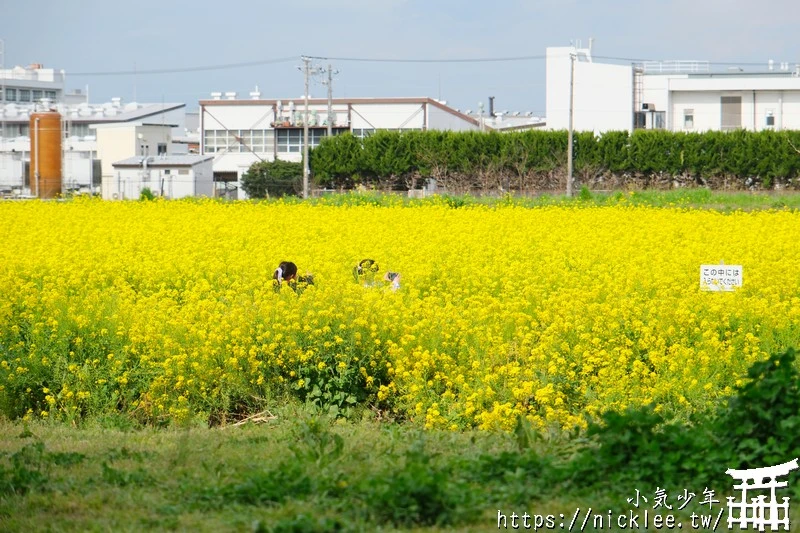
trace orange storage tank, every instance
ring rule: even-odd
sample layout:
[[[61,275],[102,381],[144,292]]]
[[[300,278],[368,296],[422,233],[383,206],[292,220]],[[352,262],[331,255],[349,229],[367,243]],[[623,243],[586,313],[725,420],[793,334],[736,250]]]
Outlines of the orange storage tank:
[[[31,194],[45,199],[54,198],[62,193],[62,138],[61,115],[56,112],[37,112],[30,115],[31,160],[30,165],[30,180]]]

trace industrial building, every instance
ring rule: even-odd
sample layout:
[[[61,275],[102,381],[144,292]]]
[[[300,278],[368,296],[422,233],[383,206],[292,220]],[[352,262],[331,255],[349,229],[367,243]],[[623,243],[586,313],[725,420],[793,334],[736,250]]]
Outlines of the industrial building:
[[[65,90],[65,81],[66,75],[64,71],[44,67],[40,64],[33,64],[25,67],[19,66],[8,69],[0,69],[0,104],[26,104],[37,103],[45,99],[51,102],[63,102],[69,104],[76,104],[88,102],[88,90],[85,92],[79,89],[67,94]]]
[[[213,156],[209,155],[185,154],[186,155],[136,156],[112,163],[113,177],[110,183],[104,180],[103,189],[104,197],[111,199],[137,199],[145,187],[155,195],[170,199],[202,196],[211,197],[213,193],[213,175],[212,164]]]
[[[98,104],[88,103],[88,91],[64,92],[65,72],[33,65],[27,68],[18,67],[0,71],[0,90],[3,99],[0,103],[0,195],[15,197],[32,195],[37,185],[31,183],[31,176],[35,174],[37,145],[32,140],[32,117],[39,113],[57,113],[59,117],[60,143],[57,149],[48,142],[38,148],[44,153],[52,155],[54,149],[60,152],[60,193],[72,192],[99,193],[104,172],[110,179],[112,162],[138,154],[141,147],[135,143],[127,143],[123,153],[111,146],[101,148],[97,134],[97,127],[124,124],[144,127],[150,125],[161,127],[168,126],[168,135],[162,142],[143,145],[150,156],[165,153],[186,153],[196,133],[186,130],[185,103],[123,103],[121,98],[114,98],[109,102]],[[103,150],[114,153],[114,160],[102,161]],[[48,119],[48,130],[56,126]],[[109,144],[117,140],[108,136]]]
[[[800,129],[800,65],[767,61],[762,67],[748,70],[728,66],[723,70],[715,70],[709,61],[655,61],[621,65],[594,61],[591,48],[569,47],[547,48],[546,59],[546,120],[548,129],[568,129],[570,105],[572,101],[574,130],[600,133],[613,130],[632,131],[636,129],[663,129],[678,132],[729,131],[739,129],[755,131],[768,130]]]
[[[201,154],[214,155],[213,165],[216,195],[237,198],[247,197],[240,187],[241,177],[253,163],[261,160],[270,161],[277,159],[302,162],[305,110],[305,98],[283,99],[262,99],[259,91],[254,91],[248,99],[237,99],[234,93],[212,93],[212,99],[200,101]],[[444,102],[425,97],[401,98],[336,98],[330,99],[310,98],[308,104],[309,147],[316,147],[325,136],[348,132],[361,137],[368,135],[377,130],[407,131],[426,130],[478,131],[482,122],[449,106]]]

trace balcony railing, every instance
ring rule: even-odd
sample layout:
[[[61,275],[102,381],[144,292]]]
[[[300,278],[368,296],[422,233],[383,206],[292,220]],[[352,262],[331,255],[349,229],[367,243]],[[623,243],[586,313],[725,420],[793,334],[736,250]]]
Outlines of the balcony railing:
[[[48,69],[46,70],[28,70],[20,71],[10,70],[0,71],[0,80],[17,81],[27,81],[64,84],[66,75],[62,72]]]
[[[688,60],[667,60],[665,61],[646,61],[641,64],[644,73],[650,74],[687,73],[705,73],[710,72],[710,64],[708,61]]]

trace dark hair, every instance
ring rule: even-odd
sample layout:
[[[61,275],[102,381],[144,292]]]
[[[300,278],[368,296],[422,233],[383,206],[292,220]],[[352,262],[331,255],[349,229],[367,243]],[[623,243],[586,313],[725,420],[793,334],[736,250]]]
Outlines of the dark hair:
[[[290,281],[296,278],[297,274],[297,267],[295,263],[282,261],[276,269],[273,275],[273,279],[280,281],[285,280]]]
[[[362,259],[356,267],[355,270],[358,275],[364,274],[366,270],[369,270],[376,273],[379,269],[379,265],[375,260],[371,259]]]

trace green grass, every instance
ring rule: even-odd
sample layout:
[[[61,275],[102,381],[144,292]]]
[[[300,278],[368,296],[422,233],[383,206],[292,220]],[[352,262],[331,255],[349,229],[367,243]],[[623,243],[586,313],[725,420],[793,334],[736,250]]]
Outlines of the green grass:
[[[210,429],[200,427],[161,431],[152,429],[129,431],[91,427],[78,429],[57,425],[0,423],[0,522],[4,531],[130,531],[151,530],[238,531],[327,531],[331,530],[368,531],[378,527],[388,530],[438,524],[447,530],[477,522],[491,509],[488,501],[475,501],[476,507],[463,507],[473,491],[457,474],[453,479],[443,474],[453,461],[513,449],[513,442],[508,435],[487,434],[427,433],[376,422],[340,423],[318,418],[304,410],[286,409],[277,419],[266,424]]]
[[[371,420],[345,422],[319,416],[306,407],[290,406],[276,412],[277,418],[261,424],[207,428],[121,430],[92,426],[77,428],[61,425],[0,422],[0,530],[11,531],[496,531],[498,510],[510,520],[511,513],[552,515],[556,525],[569,521],[576,508],[606,515],[610,508],[615,515],[637,510],[625,500],[639,489],[649,501],[638,509],[652,509],[652,494],[657,487],[635,481],[635,476],[620,486],[604,483],[587,486],[556,469],[572,460],[587,444],[577,437],[559,434],[535,435],[518,430],[515,434],[422,431],[401,425]],[[668,487],[670,503],[686,488],[699,496],[677,516],[687,530],[692,512],[709,514],[699,505],[703,487]],[[792,520],[800,519],[796,504]],[[584,531],[595,531],[590,522]],[[716,494],[724,506],[724,494]]]
[[[356,192],[327,195],[309,200],[312,204],[337,206],[348,205],[364,205],[387,206],[405,205],[412,206],[438,203],[456,208],[478,205],[494,206],[511,204],[529,208],[554,205],[639,205],[643,206],[712,209],[724,211],[737,210],[800,208],[800,191],[739,191],[733,192],[717,191],[706,188],[686,188],[666,190],[592,191],[585,187],[574,191],[572,198],[562,193],[548,193],[532,196],[505,195],[501,196],[437,195],[422,199],[408,199],[404,193]],[[278,201],[294,203],[303,202],[299,198],[288,197]]]
[[[750,191],[720,191],[702,187],[665,190],[638,190],[592,191],[585,187],[576,189],[570,198],[564,193],[545,192],[528,196],[511,194],[499,195],[462,195],[436,194],[423,199],[409,198],[405,192],[381,192],[377,191],[329,193],[305,201],[295,196],[288,196],[278,199],[248,200],[257,203],[278,202],[295,204],[307,202],[314,205],[345,206],[414,206],[436,204],[457,208],[476,206],[514,205],[528,208],[570,205],[593,206],[630,205],[675,208],[713,209],[723,211],[769,209],[800,209],[800,191],[795,190],[775,191],[758,190]],[[188,202],[208,201],[207,199],[187,198],[180,200],[166,200]],[[236,200],[215,199],[220,202],[232,202]]]

